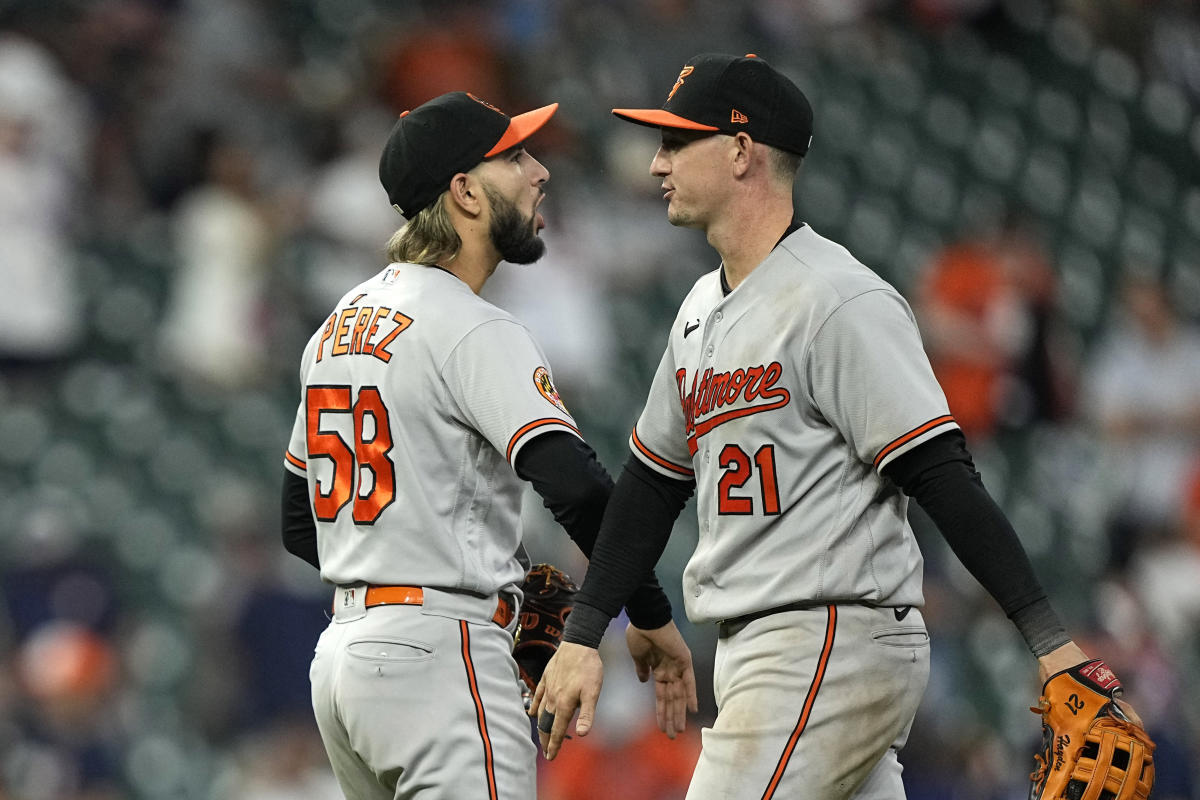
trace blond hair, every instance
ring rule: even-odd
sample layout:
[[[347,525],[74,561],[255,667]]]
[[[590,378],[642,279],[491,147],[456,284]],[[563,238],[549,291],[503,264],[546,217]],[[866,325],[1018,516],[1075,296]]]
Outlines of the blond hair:
[[[437,200],[422,210],[404,226],[394,233],[387,244],[387,256],[391,262],[429,264],[434,264],[449,260],[457,254],[461,246],[461,240],[443,203],[445,192]]]

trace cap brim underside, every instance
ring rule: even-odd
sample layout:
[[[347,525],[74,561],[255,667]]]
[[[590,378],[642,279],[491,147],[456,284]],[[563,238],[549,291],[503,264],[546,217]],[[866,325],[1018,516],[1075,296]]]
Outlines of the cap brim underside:
[[[490,157],[502,152],[522,142],[538,130],[551,118],[558,108],[558,102],[511,117],[508,127],[498,142],[483,157]]]
[[[719,131],[718,127],[698,123],[662,109],[612,109],[613,114],[628,121],[647,126],[709,131]]]

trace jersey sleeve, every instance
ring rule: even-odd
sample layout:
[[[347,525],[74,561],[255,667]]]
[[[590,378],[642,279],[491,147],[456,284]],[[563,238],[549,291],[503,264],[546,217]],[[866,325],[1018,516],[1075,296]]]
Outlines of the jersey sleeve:
[[[877,290],[855,296],[838,306],[829,316],[815,336],[804,360],[815,404],[824,417],[839,430],[860,459],[881,469],[897,456],[938,435],[958,428],[924,351],[915,320],[905,300],[891,291]]]
[[[522,446],[536,436],[552,431],[564,431],[583,438],[577,426],[555,388],[546,358],[526,328],[513,320],[495,319],[476,326],[453,349],[442,368],[442,375],[453,398],[471,426],[486,438],[513,465]]]
[[[653,379],[645,407],[630,436],[630,447],[634,455],[648,467],[656,472],[675,479],[692,480],[694,476],[687,440],[686,424],[680,398],[680,391],[671,344],[667,346]]]
[[[284,455],[284,468],[302,478],[307,478],[307,429],[306,404],[302,393],[298,406],[290,439]],[[306,346],[301,361],[302,366],[311,363],[311,353],[315,336]],[[306,383],[303,366],[300,371],[300,384],[302,391]]]

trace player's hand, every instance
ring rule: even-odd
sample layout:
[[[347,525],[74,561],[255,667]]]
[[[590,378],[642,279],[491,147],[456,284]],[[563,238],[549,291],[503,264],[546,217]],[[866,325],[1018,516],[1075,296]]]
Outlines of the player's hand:
[[[1089,656],[1072,641],[1039,658],[1039,679],[1043,685],[1051,676],[1082,663],[1090,660]],[[1125,701],[1119,698],[1114,700],[1119,709],[1132,722],[1140,727],[1145,728],[1139,714]]]
[[[603,680],[603,665],[597,649],[564,641],[548,663],[535,692],[529,714],[536,719],[543,754],[547,760],[553,760],[557,754],[575,712],[580,711],[575,733],[581,737],[587,735],[591,728]]]
[[[630,625],[626,628],[626,642],[636,667],[639,680],[646,683],[652,675],[654,679],[656,715],[659,728],[671,739],[686,728],[686,714],[689,709],[694,713],[698,710],[695,675],[690,651],[673,621],[657,629],[646,630]]]

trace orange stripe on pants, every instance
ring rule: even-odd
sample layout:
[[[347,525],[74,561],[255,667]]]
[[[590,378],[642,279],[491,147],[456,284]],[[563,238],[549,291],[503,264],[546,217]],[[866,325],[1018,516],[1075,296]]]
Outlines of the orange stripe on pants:
[[[497,800],[497,792],[492,744],[488,733],[485,713],[470,652],[470,640],[469,627],[466,621],[459,621],[462,644],[462,654],[471,693],[475,706],[479,730],[484,749],[485,765],[487,775],[488,791],[489,800]]]
[[[828,664],[834,642],[837,616],[836,606],[829,604],[827,627],[821,654],[799,718],[781,755],[771,779],[762,796],[762,800],[770,800],[774,795],[797,743],[807,724]]]

